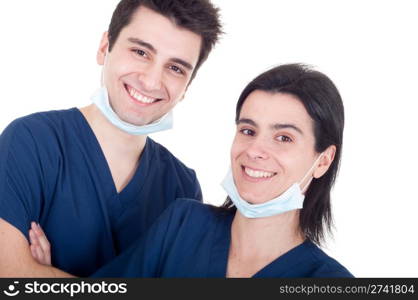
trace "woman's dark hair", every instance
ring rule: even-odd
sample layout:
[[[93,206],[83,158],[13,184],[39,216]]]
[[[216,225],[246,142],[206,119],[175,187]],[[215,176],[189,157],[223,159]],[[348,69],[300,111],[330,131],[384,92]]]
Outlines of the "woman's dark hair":
[[[219,9],[214,7],[209,0],[121,0],[114,12],[108,29],[109,43],[109,52],[111,51],[122,29],[130,24],[133,15],[141,5],[146,7],[170,19],[178,26],[191,31],[202,37],[202,44],[198,61],[195,69],[192,75],[192,80],[195,76],[197,71],[201,65],[207,58],[214,45],[215,45],[222,31],[219,19]]]
[[[252,92],[258,90],[274,93],[283,93],[295,96],[299,99],[314,122],[315,152],[320,153],[332,145],[336,146],[335,157],[327,172],[321,177],[313,180],[305,194],[303,208],[300,213],[300,225],[304,236],[319,245],[324,239],[325,231],[331,232],[332,226],[332,218],[330,198],[330,192],[335,180],[339,167],[343,139],[344,117],[344,109],[341,97],[335,85],[327,76],[302,64],[288,64],[276,67],[260,75],[248,84],[241,94],[236,107],[236,122],[238,121],[243,104]],[[223,207],[230,208],[234,207],[232,202],[228,197]]]

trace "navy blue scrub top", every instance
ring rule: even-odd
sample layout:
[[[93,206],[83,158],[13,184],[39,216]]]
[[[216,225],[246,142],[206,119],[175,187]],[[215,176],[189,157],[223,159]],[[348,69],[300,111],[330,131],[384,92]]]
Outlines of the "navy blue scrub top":
[[[230,234],[232,222],[235,212],[205,204],[189,199],[178,199],[160,216],[155,224],[131,248],[95,273],[92,277],[178,277],[182,278],[217,277],[226,277],[229,249],[231,238]],[[256,273],[253,277],[354,277],[349,271],[311,242],[307,240],[279,257]]]
[[[139,162],[139,166],[131,181],[121,192],[117,193],[111,173],[101,148],[87,121],[77,108],[67,110],[53,111],[34,114],[13,121],[3,132],[0,137],[0,217],[21,231],[27,238],[31,220],[40,223],[52,245],[52,264],[62,270],[78,276],[88,276],[126,249],[144,233],[170,203],[179,197],[202,199],[200,187],[194,171],[186,167],[165,148],[148,137]]]

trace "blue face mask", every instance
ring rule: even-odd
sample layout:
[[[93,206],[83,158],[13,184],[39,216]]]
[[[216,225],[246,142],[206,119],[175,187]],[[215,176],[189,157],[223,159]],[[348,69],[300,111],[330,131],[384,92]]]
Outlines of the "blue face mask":
[[[312,179],[308,182],[302,190],[301,189],[300,185],[310,173],[322,155],[322,153],[317,159],[301,181],[300,183],[295,183],[288,188],[287,190],[277,197],[269,201],[259,204],[251,204],[241,198],[235,185],[233,177],[232,170],[230,169],[221,184],[224,189],[227,193],[234,204],[241,214],[248,218],[262,218],[280,214],[289,211],[302,208],[304,199],[305,197],[303,193],[304,191],[309,185]]]
[[[92,102],[96,105],[109,122],[110,122],[115,126],[125,132],[132,135],[146,135],[157,132],[170,129],[173,127],[173,115],[172,111],[171,111],[158,120],[150,124],[139,126],[128,123],[121,120],[113,110],[109,102],[107,90],[105,87],[101,87],[91,98]]]

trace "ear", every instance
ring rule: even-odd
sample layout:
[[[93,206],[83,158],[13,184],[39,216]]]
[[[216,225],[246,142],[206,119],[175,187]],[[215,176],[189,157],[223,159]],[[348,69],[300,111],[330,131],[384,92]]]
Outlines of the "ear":
[[[100,43],[96,58],[98,64],[100,65],[104,65],[105,59],[109,45],[108,34],[107,30],[103,35],[101,40]]]
[[[324,151],[318,165],[315,170],[313,174],[314,179],[315,178],[319,178],[323,176],[327,171],[331,165],[334,159],[336,151],[336,147],[335,145],[331,145]]]

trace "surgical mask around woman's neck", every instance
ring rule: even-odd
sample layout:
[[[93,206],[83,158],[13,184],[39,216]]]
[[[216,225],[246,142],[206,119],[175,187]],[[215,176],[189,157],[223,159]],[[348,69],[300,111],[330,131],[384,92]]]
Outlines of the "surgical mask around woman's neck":
[[[292,185],[284,192],[280,195],[266,202],[259,204],[251,204],[241,198],[235,185],[231,167],[229,170],[225,178],[221,184],[234,204],[241,214],[248,218],[262,218],[277,215],[289,211],[303,208],[303,202],[305,197],[303,193],[306,190],[313,178],[311,178],[305,186],[301,189],[301,185],[313,170],[323,153],[322,152],[300,182]]]
[[[121,130],[129,134],[134,135],[146,135],[157,132],[170,129],[173,127],[173,115],[172,111],[171,111],[158,120],[146,125],[139,126],[125,122],[119,118],[119,116],[115,113],[110,104],[107,89],[103,86],[98,90],[97,90],[91,98],[92,102],[96,105],[108,121]]]

